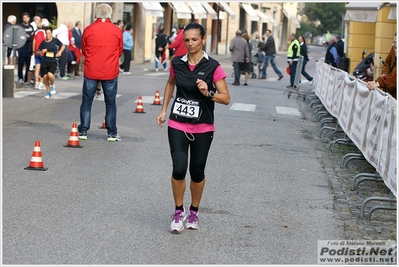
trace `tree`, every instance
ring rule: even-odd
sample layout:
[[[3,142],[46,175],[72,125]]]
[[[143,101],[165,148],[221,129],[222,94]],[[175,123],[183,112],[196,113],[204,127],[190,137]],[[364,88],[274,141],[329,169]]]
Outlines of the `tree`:
[[[306,3],[305,7],[304,12],[310,22],[310,28],[312,32],[313,36],[325,34],[329,29],[331,33],[340,34],[342,30],[342,17],[345,13],[345,8],[346,2],[333,3],[329,3],[325,2],[323,3],[315,2],[313,3]],[[318,27],[312,23],[317,20],[319,20],[321,24]]]

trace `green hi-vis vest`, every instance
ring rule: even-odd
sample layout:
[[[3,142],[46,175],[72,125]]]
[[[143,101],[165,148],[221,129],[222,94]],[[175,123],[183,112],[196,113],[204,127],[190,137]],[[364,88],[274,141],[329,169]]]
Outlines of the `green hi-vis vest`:
[[[300,45],[298,40],[296,39],[292,41],[288,49],[287,54],[287,58],[295,60],[299,60],[298,59],[300,55]],[[298,48],[297,47],[297,51],[296,55],[294,55],[293,46],[296,44]]]

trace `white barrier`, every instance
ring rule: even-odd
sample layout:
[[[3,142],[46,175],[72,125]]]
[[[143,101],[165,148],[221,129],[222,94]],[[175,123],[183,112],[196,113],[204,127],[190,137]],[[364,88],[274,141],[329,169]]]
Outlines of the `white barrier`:
[[[364,82],[355,79],[345,72],[332,67],[324,62],[317,62],[316,67],[314,91],[330,114],[336,117],[341,127],[347,135],[363,154],[368,161],[377,171],[381,176],[387,186],[396,197],[397,189],[397,101],[389,95],[379,90],[370,91]]]
[[[337,71],[339,72],[336,72],[334,90],[329,90],[329,92],[330,92],[328,97],[332,97],[332,101],[331,110],[330,114],[337,118],[339,115],[341,107],[342,100],[342,95],[345,83],[345,79],[346,73],[341,71]]]

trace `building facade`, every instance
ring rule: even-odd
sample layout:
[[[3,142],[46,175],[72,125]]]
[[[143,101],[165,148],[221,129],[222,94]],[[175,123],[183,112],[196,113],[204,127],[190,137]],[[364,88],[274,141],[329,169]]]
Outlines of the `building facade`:
[[[247,31],[253,40],[257,34],[264,37],[267,29],[271,30],[276,42],[277,51],[285,51],[288,46],[288,37],[291,32],[296,32],[296,28],[300,27],[297,17],[297,2],[276,3],[266,2],[164,2],[153,2],[143,1],[141,2],[107,2],[113,8],[112,21],[123,20],[125,25],[129,22],[133,27],[133,33],[134,47],[132,53],[133,61],[138,63],[153,61],[155,48],[155,36],[159,25],[164,25],[165,33],[169,36],[173,28],[177,28],[180,23],[185,25],[191,22],[198,22],[204,26],[207,34],[207,41],[205,47],[206,52],[210,54],[230,54],[228,48],[232,39],[238,29]],[[54,21],[58,26],[66,20],[74,22],[82,21],[83,29],[95,20],[95,8],[100,2],[77,2],[32,3],[23,3],[3,2],[3,29],[9,14],[16,15],[18,19],[18,24],[22,21],[21,14],[26,11],[30,13],[32,19],[36,14]]]
[[[363,50],[367,50],[367,54],[374,52],[374,78],[380,77],[382,65],[379,59],[381,57],[384,61],[391,48],[393,36],[397,31],[396,14],[397,16],[396,3],[394,2],[369,2],[351,2],[346,5],[345,23],[346,25],[346,40],[345,45],[346,56],[350,59],[348,72],[352,73],[361,60],[361,55]]]

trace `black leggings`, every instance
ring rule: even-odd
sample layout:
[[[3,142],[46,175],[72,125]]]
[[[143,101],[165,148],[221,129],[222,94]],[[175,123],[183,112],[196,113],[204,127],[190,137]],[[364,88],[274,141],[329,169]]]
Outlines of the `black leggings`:
[[[132,57],[132,51],[130,50],[124,49],[123,52],[124,57],[124,61],[120,66],[121,70],[122,68],[124,72],[129,72],[130,70],[130,64]]]
[[[192,181],[197,183],[202,182],[205,176],[204,172],[208,154],[213,138],[213,132],[209,132],[198,134],[191,134],[168,127],[168,136],[173,164],[173,170],[172,177],[176,180],[181,180],[185,179],[188,163],[188,150],[190,146],[190,165],[189,170]]]

